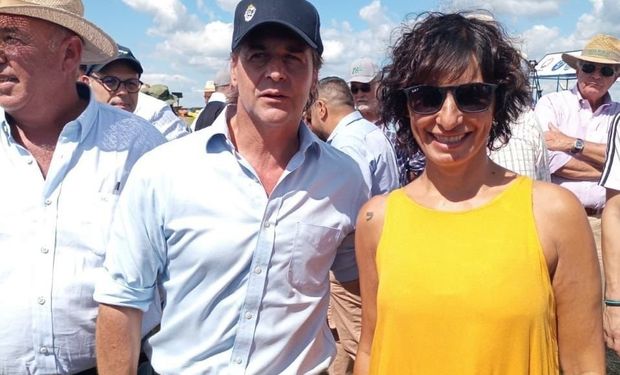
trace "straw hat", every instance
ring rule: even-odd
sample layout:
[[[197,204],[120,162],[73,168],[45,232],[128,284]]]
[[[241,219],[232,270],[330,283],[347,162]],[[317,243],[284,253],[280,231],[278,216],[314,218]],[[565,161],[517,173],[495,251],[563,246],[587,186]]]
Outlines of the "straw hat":
[[[574,69],[576,69],[578,60],[603,64],[620,65],[620,40],[610,35],[598,34],[591,39],[586,45],[582,51],[580,56],[575,56],[570,54],[562,53],[562,60]]]
[[[64,27],[74,32],[82,38],[84,44],[84,48],[82,54],[82,64],[91,64],[104,62],[117,56],[117,46],[113,39],[98,27],[84,18],[84,8],[81,0],[0,0],[0,14],[8,14],[26,16],[44,20]]]

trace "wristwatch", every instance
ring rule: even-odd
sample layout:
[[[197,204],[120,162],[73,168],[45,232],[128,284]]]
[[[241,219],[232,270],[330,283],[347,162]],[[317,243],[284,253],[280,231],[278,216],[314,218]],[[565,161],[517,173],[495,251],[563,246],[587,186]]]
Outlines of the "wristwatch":
[[[573,146],[571,150],[570,151],[571,154],[577,154],[582,152],[584,148],[585,144],[583,139],[577,138],[575,141]]]

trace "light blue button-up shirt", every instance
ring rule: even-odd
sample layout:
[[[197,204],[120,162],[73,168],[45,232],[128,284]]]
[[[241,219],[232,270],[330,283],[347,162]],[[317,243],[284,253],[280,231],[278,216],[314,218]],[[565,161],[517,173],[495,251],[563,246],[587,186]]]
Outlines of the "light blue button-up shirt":
[[[0,173],[3,177],[0,186],[0,297],[0,374],[65,374],[78,372],[95,366],[95,321],[98,305],[92,298],[96,273],[101,270],[105,248],[104,244],[119,191],[123,188],[129,171],[135,162],[143,153],[164,142],[160,133],[145,121],[126,112],[96,102],[91,94],[88,106],[78,118],[65,125],[58,140],[46,179],[44,179],[36,161],[30,153],[13,139],[4,112],[0,108]],[[86,86],[78,84],[80,95],[88,98],[89,92]]]
[[[146,120],[161,132],[167,140],[173,140],[189,134],[188,128],[184,121],[175,114],[169,104],[163,101],[141,92],[138,92],[138,103],[133,113],[138,116]]]
[[[328,138],[327,143],[349,155],[356,161],[373,196],[390,192],[400,186],[399,173],[396,161],[396,156],[392,145],[382,130],[376,125],[364,119],[359,111],[353,111],[340,120]]]
[[[142,158],[133,170],[119,203],[105,263],[107,273],[97,285],[95,299],[102,303],[125,306],[146,310],[153,300],[158,283],[165,300],[160,331],[151,338],[153,367],[160,374],[289,374],[314,373],[327,367],[335,351],[332,335],[326,324],[330,267],[341,281],[357,279],[352,239],[357,212],[369,195],[357,166],[349,157],[320,141],[301,123],[299,130],[300,146],[269,197],[251,166],[235,149],[229,137],[225,111],[211,127],[165,145]],[[178,168],[182,163],[189,160],[194,164],[192,168]]]

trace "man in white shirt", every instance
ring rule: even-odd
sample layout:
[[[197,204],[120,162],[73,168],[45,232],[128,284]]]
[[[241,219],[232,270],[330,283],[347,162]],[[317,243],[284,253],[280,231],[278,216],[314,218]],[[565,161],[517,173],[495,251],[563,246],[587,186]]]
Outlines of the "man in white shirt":
[[[188,129],[184,122],[173,112],[171,107],[164,101],[151,97],[140,92],[142,84],[140,80],[143,70],[141,63],[135,57],[129,48],[118,45],[118,54],[116,58],[101,64],[88,65],[85,69],[85,74],[81,76],[81,80],[90,85],[97,100],[135,114],[148,121],[160,131],[168,141],[188,134]]]
[[[139,330],[142,314],[152,303],[158,287],[165,296],[161,327],[148,341],[152,347],[151,362],[155,371],[162,374],[316,374],[326,370],[335,352],[334,340],[325,322],[329,295],[329,274],[330,268],[345,287],[357,284],[357,271],[354,260],[353,235],[357,212],[369,195],[358,167],[350,157],[322,142],[301,122],[302,112],[316,83],[323,49],[318,11],[306,0],[241,0],[235,11],[231,59],[231,82],[239,94],[212,126],[154,150],[138,162],[122,195],[112,228],[106,261],[106,273],[97,286],[94,298],[101,303],[97,327],[98,370],[101,375],[135,372],[140,338]],[[192,160],[191,168],[177,168],[186,160]]]
[[[2,300],[0,311],[0,374],[95,374],[95,324],[97,304],[92,297],[96,275],[101,272],[109,226],[118,197],[135,162],[145,152],[164,142],[163,137],[150,124],[130,114],[96,102],[88,86],[76,81],[79,65],[97,63],[116,56],[116,45],[110,37],[83,17],[83,6],[80,0],[55,1],[35,0],[27,2],[0,2],[0,52],[2,56],[0,95],[0,173],[4,177],[0,187],[0,293]]]

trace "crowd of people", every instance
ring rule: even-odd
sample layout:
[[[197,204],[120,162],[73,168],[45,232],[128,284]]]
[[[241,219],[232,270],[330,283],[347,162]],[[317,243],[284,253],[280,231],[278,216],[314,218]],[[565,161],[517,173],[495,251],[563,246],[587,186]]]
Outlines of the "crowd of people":
[[[6,177],[0,185],[0,290],[0,374],[358,374],[464,374],[475,375],[620,374],[620,103],[614,102],[608,91],[620,76],[620,40],[610,35],[595,35],[579,53],[561,56],[577,73],[574,88],[532,100],[526,61],[500,24],[489,13],[425,13],[400,27],[384,68],[365,56],[352,62],[348,77],[320,77],[323,48],[318,11],[308,0],[241,0],[235,9],[229,66],[205,83],[205,108],[190,122],[171,105],[178,99],[164,85],[144,85],[142,65],[132,52],[85,18],[81,0],[0,1],[0,170]]]

